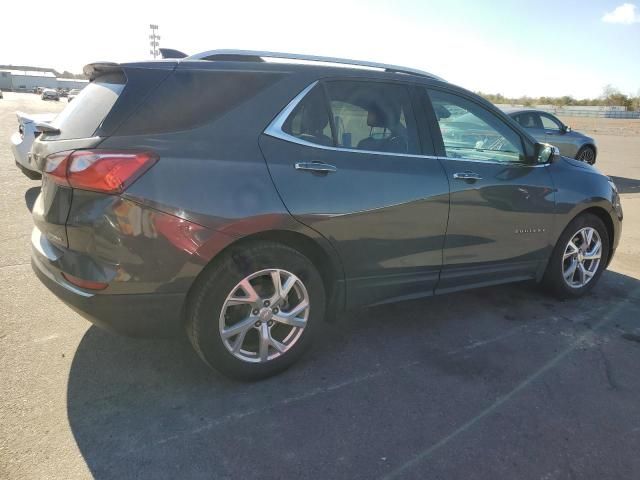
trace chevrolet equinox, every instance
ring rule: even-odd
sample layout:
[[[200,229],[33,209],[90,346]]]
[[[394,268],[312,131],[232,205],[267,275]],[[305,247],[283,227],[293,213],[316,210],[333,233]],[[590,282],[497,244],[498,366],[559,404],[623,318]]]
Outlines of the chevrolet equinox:
[[[178,59],[119,64],[93,63],[84,68],[91,81],[52,123],[41,123],[31,154],[43,173],[42,190],[33,208],[32,265],[42,282],[72,308],[98,326],[131,335],[176,335],[185,330],[198,355],[210,366],[231,377],[255,379],[274,374],[291,365],[308,348],[324,319],[331,319],[345,309],[441,294],[470,288],[533,279],[559,297],[578,298],[592,289],[612,258],[621,234],[622,210],[615,185],[592,165],[561,156],[551,145],[539,143],[516,122],[480,97],[426,72],[392,65],[280,53],[216,50]]]

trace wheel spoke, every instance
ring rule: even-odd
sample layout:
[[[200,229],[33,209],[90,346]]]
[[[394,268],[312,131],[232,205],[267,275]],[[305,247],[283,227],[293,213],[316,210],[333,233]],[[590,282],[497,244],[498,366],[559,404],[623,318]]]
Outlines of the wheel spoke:
[[[577,247],[573,241],[574,240],[571,240],[568,245],[566,251],[565,249],[564,259],[568,258],[579,251],[578,247]]]
[[[221,335],[226,339],[231,338],[239,334],[245,334],[248,329],[252,327],[255,321],[253,317],[249,317],[239,322],[222,331]]]
[[[587,251],[584,256],[585,260],[592,260],[601,258],[601,248],[602,244],[601,241],[597,241],[596,243],[591,250]]]
[[[564,275],[565,279],[570,282],[573,282],[573,277],[574,279],[576,269],[578,265],[578,264],[577,260],[573,260],[571,266],[567,269],[565,270]]]
[[[276,270],[270,272],[271,279],[274,287],[274,298],[279,297],[281,297],[282,285],[281,279],[281,275],[280,271]]]
[[[294,308],[288,312],[281,312],[273,317],[273,320],[290,326],[302,328],[306,325],[306,320],[302,318],[297,317],[302,313],[308,308],[309,304],[307,300],[303,300]]]
[[[227,306],[239,305],[244,304],[252,304],[257,302],[260,298],[248,279],[244,279],[239,285],[235,292],[233,296],[227,300]],[[237,296],[238,290],[242,290],[246,296]]]
[[[270,335],[269,338],[269,342],[273,348],[274,348],[280,353],[284,353],[286,349],[286,346],[280,342],[276,340]]]
[[[601,258],[601,253],[598,251],[594,253],[588,253],[583,256],[584,260],[596,260]]]
[[[285,302],[291,290],[294,286],[297,280],[297,278],[293,275],[289,275],[283,285],[282,281],[281,272],[279,271],[272,271],[271,276],[274,287],[274,295],[272,300],[272,304],[281,303]]]
[[[238,334],[232,345],[231,344],[233,354],[234,353],[236,353],[241,349],[249,329],[245,329]]]
[[[591,244],[593,238],[594,230],[590,228],[588,229],[586,229],[586,233],[585,240],[586,240],[585,244],[585,248],[589,248],[589,247]]]
[[[585,269],[583,264],[579,262],[578,261],[577,268],[579,280],[579,285],[582,286],[586,283],[586,269]]]
[[[268,358],[268,351],[270,343],[270,335],[269,328],[266,323],[262,323],[259,330],[259,355],[260,361],[266,361]]]
[[[282,287],[281,294],[280,294],[282,299],[286,299],[288,296],[291,290],[294,286],[297,280],[296,276],[291,275]]]
[[[581,263],[581,267],[585,282],[587,281],[594,276],[595,272],[593,272],[589,269],[588,269],[582,264]]]
[[[303,328],[306,324],[306,320],[293,317],[288,314],[273,315],[273,320],[280,323],[294,327]]]

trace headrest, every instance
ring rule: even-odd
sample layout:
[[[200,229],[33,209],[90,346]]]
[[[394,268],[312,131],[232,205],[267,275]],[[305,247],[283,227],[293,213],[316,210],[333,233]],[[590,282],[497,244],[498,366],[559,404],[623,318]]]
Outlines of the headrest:
[[[378,104],[373,104],[368,108],[367,121],[367,125],[370,127],[375,127],[391,129],[397,126],[400,116],[398,111],[390,107],[384,108]]]
[[[323,130],[328,125],[328,115],[323,104],[317,104],[313,102],[308,103],[303,110],[302,123],[302,130],[305,132],[314,134]]]

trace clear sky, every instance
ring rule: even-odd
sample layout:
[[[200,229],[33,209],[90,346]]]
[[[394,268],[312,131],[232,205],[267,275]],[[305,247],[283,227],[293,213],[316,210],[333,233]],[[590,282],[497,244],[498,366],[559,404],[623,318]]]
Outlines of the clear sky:
[[[324,0],[319,2],[295,1],[160,1],[112,0],[101,2],[67,0],[61,3],[32,0],[28,2],[10,1],[3,5],[0,15],[0,64],[26,64],[80,72],[84,64],[97,60],[124,61],[149,59],[149,23],[159,24],[162,45],[190,53],[219,48],[232,48],[281,51],[352,58],[404,65],[430,71],[469,89],[512,96],[571,95],[577,98],[598,96],[605,84],[611,84],[628,94],[636,94],[640,89],[640,0],[421,0],[372,1]]]

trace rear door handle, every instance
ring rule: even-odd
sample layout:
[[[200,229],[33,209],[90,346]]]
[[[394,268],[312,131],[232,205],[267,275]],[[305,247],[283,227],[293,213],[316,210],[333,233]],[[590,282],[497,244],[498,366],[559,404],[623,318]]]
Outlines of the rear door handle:
[[[466,171],[468,172],[464,172],[454,173],[453,176],[454,179],[469,180],[481,180],[482,178],[478,173],[472,172]]]
[[[332,173],[337,171],[336,167],[332,165],[320,162],[299,162],[295,164],[295,170],[311,171],[315,173],[324,174]]]

